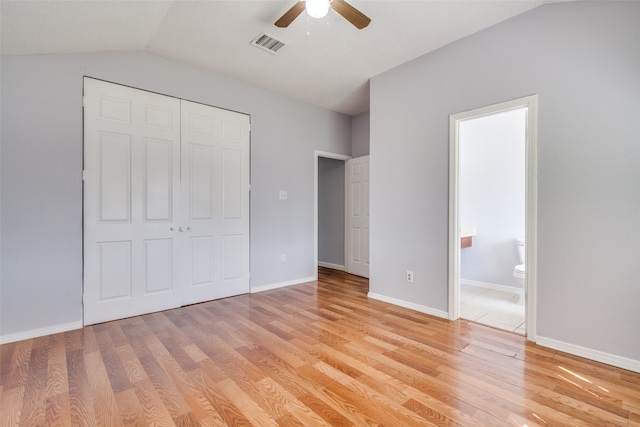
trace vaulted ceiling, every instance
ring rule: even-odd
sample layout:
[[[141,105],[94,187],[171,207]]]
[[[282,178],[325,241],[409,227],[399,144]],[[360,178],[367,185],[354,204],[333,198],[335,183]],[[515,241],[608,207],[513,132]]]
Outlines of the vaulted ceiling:
[[[2,0],[0,4],[1,54],[14,55],[62,53],[143,51],[225,75],[336,111],[352,116],[369,110],[369,79],[389,69],[509,18],[551,1],[545,0],[439,0],[403,1],[347,0],[372,20],[369,26],[360,31],[332,9],[325,18],[313,19],[304,12],[287,28],[278,28],[273,23],[290,8],[296,0],[276,1],[187,0],[110,1],[12,1]],[[250,44],[262,32],[287,43],[275,55]]]

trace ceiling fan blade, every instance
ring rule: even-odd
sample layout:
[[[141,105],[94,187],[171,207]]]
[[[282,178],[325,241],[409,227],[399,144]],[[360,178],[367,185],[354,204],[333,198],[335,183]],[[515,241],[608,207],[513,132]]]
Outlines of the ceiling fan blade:
[[[333,0],[331,3],[331,7],[337,12],[359,29],[362,29],[368,26],[371,21],[371,19],[362,13],[350,4],[343,0]]]
[[[283,28],[288,27],[301,13],[305,8],[305,0],[301,1],[297,1],[286,13],[275,22],[275,26]]]

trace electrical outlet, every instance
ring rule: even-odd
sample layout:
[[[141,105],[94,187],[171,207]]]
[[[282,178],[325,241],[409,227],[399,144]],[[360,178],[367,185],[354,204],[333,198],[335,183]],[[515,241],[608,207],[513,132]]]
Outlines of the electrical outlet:
[[[413,271],[408,271],[407,269],[406,274],[406,282],[409,283],[413,283],[414,281],[414,276]]]
[[[286,254],[282,254],[281,257],[281,262],[284,263],[288,260],[287,259]]]
[[[279,200],[287,200],[288,198],[288,192],[285,190],[280,190],[279,193]]]

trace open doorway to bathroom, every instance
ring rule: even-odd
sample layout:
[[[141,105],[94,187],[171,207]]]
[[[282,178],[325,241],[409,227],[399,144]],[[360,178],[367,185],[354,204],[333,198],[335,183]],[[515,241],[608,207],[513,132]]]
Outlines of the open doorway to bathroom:
[[[453,321],[459,317],[482,324],[527,335],[533,341],[534,324],[526,325],[533,320],[535,274],[528,274],[535,262],[535,219],[535,133],[536,97],[528,97],[451,116],[450,237],[450,317]]]
[[[524,280],[517,281],[514,275],[514,267],[524,264],[524,259],[519,259],[516,243],[525,239],[525,108],[519,108],[462,121],[459,128],[459,220],[462,227],[461,238],[468,237],[465,244],[461,244],[460,259],[460,317],[472,321],[505,330],[525,334]]]

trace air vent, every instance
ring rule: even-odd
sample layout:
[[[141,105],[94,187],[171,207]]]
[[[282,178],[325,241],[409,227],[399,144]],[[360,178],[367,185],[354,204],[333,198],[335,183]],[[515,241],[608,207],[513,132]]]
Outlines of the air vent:
[[[281,47],[282,48],[286,43],[271,36],[265,33],[262,33],[251,42],[251,44],[257,47],[267,51],[275,55]]]

